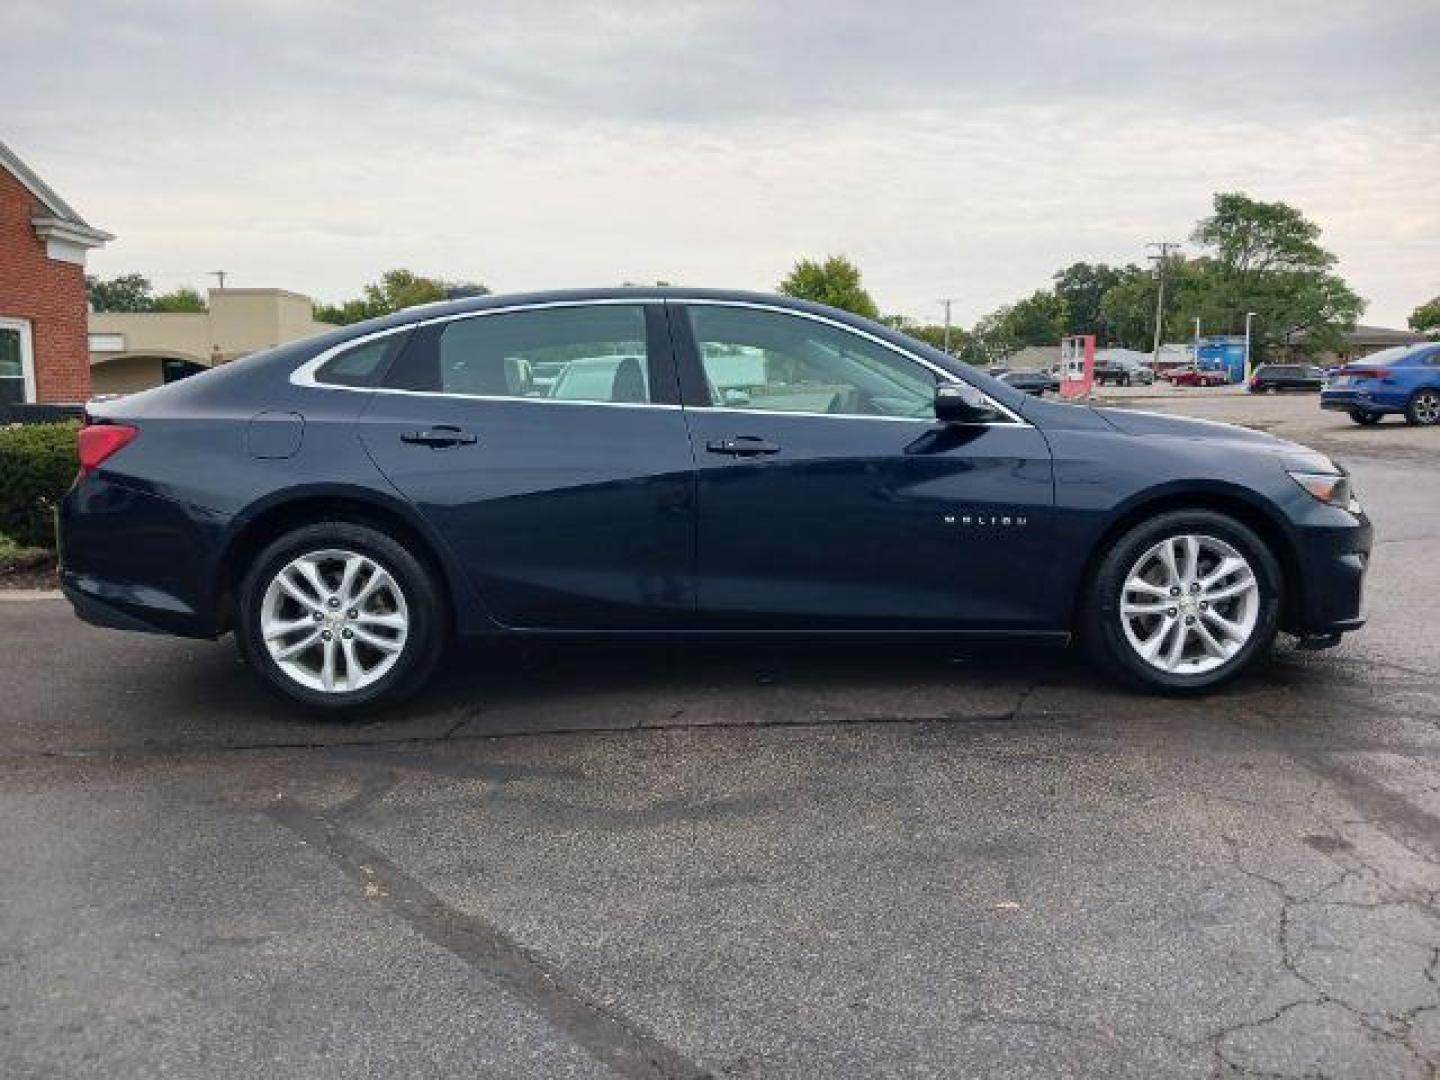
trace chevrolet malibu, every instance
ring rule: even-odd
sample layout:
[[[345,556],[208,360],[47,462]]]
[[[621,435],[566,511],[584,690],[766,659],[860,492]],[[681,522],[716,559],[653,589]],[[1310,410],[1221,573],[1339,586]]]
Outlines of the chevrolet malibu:
[[[180,382],[92,407],[78,440],[82,472],[59,508],[63,588],[81,619],[103,626],[214,639],[231,631],[245,660],[269,687],[305,706],[336,711],[391,704],[421,687],[451,638],[492,636],[943,635],[1080,641],[1102,669],[1157,691],[1205,691],[1267,655],[1279,630],[1320,648],[1362,625],[1361,596],[1372,531],[1345,472],[1319,453],[1263,434],[1213,423],[1041,401],[880,324],[790,298],[716,291],[619,289],[471,299],[417,308],[259,354]]]

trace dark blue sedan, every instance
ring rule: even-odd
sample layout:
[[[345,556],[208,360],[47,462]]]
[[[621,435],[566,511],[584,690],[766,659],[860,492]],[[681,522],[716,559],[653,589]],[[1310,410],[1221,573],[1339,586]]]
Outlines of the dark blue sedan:
[[[1082,641],[1099,666],[1143,685],[1177,692],[1212,688],[1267,653],[1279,629],[1317,648],[1362,625],[1361,592],[1372,533],[1345,473],[1322,454],[1255,432],[1211,423],[1040,401],[882,325],[813,304],[765,295],[674,289],[621,289],[472,299],[411,310],[263,353],[184,381],[97,406],[80,435],[81,475],[60,508],[64,588],[80,617],[99,625],[211,638],[232,630],[246,660],[266,683],[298,702],[335,711],[393,702],[421,686],[452,635],[938,634]]]

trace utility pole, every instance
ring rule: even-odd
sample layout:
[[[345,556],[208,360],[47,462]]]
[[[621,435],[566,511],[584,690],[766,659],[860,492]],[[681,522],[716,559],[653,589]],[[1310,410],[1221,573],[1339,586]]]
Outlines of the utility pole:
[[[218,288],[222,290],[225,288],[225,281],[227,276],[227,272],[222,270],[216,270],[218,271],[209,272],[210,276],[216,277],[218,282]]]
[[[944,326],[943,349],[948,355],[951,350],[951,309],[954,298],[942,298],[937,301],[943,308],[944,312]]]
[[[1180,247],[1179,242],[1156,242],[1147,244],[1147,248],[1158,249],[1158,254],[1147,257],[1156,262],[1158,283],[1154,336],[1152,350],[1152,367],[1158,371],[1159,350],[1162,342],[1163,322],[1163,309],[1167,266],[1170,253]]]

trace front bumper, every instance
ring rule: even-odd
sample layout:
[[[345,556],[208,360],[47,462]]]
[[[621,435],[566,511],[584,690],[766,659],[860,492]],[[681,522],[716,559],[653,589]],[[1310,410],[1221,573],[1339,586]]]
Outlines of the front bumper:
[[[1356,630],[1364,625],[1364,580],[1369,564],[1374,527],[1362,514],[1354,525],[1331,527],[1311,526],[1301,530],[1295,549],[1298,575],[1295,597],[1289,607],[1284,630],[1302,637],[1324,637]]]

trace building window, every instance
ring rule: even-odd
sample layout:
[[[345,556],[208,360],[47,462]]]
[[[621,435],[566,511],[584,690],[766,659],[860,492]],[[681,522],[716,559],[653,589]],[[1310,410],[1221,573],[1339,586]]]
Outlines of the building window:
[[[32,344],[30,324],[24,320],[0,318],[0,405],[32,403],[36,398]]]

